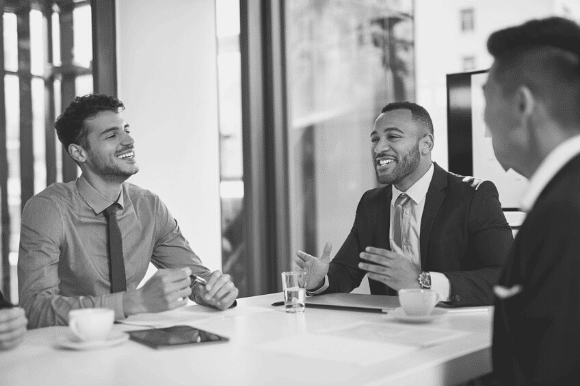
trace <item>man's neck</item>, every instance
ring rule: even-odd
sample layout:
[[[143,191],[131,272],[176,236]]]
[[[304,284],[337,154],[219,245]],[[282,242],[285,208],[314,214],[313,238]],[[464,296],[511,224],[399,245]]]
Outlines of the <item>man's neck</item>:
[[[519,173],[530,179],[534,174],[547,157],[553,152],[555,148],[575,135],[573,131],[565,131],[553,125],[550,127],[544,127],[538,135],[537,133],[528,148],[527,156],[524,163],[521,165],[522,169]]]
[[[122,186],[123,181],[121,181],[117,178],[105,179],[101,176],[83,171],[83,174],[88,183],[103,196],[106,197],[112,201],[116,201],[120,194]]]
[[[431,166],[432,162],[430,158],[429,159],[425,159],[421,161],[416,169],[411,173],[400,181],[399,183],[395,184],[395,187],[402,192],[405,192],[411,187],[420,179],[424,176]]]

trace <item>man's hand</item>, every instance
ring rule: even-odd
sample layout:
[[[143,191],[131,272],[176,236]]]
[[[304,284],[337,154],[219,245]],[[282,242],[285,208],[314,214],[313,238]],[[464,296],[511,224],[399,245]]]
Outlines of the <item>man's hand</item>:
[[[126,316],[140,313],[151,312],[160,312],[174,309],[186,305],[188,297],[191,293],[191,278],[190,280],[191,269],[188,267],[185,268],[171,269],[160,269],[139,289],[131,291],[125,292],[123,296],[123,305]]]
[[[403,255],[388,250],[370,247],[367,247],[364,252],[359,253],[361,258],[375,264],[359,263],[359,268],[368,272],[368,278],[382,282],[395,290],[411,288],[421,288],[417,280],[422,270]]]
[[[23,341],[26,330],[27,322],[23,308],[11,308],[9,309],[0,309],[0,350],[6,350],[14,348]]]
[[[204,300],[208,305],[213,306],[219,309],[224,310],[229,308],[237,298],[239,291],[231,280],[230,275],[224,274],[219,270],[213,272],[205,285],[198,285],[196,291]]]
[[[306,289],[309,290],[316,289],[322,286],[324,279],[328,272],[330,260],[330,253],[332,249],[332,244],[328,241],[324,248],[322,256],[318,258],[301,251],[298,251],[294,259],[295,263],[307,273],[307,282]]]

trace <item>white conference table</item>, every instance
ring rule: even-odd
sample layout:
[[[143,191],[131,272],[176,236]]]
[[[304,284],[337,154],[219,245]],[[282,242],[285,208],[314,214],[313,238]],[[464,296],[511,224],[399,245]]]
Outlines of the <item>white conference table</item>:
[[[271,303],[282,300],[282,293],[239,299],[237,308],[221,312],[197,305],[189,306],[166,313],[135,318],[134,322],[161,326],[157,323],[187,324],[228,337],[230,341],[156,350],[130,340],[116,346],[85,351],[62,349],[57,344],[57,338],[69,334],[68,327],[51,327],[27,331],[23,344],[15,349],[0,353],[0,386],[25,385],[256,385],[452,385],[491,372],[490,354],[493,307],[484,312],[446,314],[427,324],[403,323],[386,314],[307,308],[303,314],[288,314],[280,307],[272,307]],[[465,332],[463,336],[427,347],[411,344],[396,344],[396,340],[410,331],[416,336],[433,329],[442,332]],[[120,331],[143,329],[143,326],[116,324],[113,329]],[[353,338],[353,331],[363,331]]]

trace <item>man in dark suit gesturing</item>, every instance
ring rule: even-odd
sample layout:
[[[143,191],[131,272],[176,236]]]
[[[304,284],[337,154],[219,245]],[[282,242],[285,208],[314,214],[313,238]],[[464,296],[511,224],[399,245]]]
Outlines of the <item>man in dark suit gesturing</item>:
[[[372,294],[393,294],[403,288],[431,288],[439,293],[439,299],[453,306],[486,305],[493,303],[492,289],[498,280],[501,266],[513,241],[512,234],[503,214],[495,186],[490,182],[448,173],[431,160],[431,152],[434,144],[433,127],[429,114],[422,106],[408,102],[396,102],[386,106],[376,120],[371,136],[371,151],[378,182],[387,185],[367,191],[360,200],[352,230],[334,259],[330,262],[330,244],[326,245],[322,257],[318,258],[299,251],[294,261],[309,273],[308,289],[310,293],[349,292],[359,286],[367,271]]]
[[[484,88],[486,101],[485,120],[491,132],[495,154],[505,169],[511,168],[530,179],[530,184],[521,204],[528,214],[516,238],[512,252],[507,261],[499,283],[495,290],[497,297],[494,317],[493,364],[495,375],[506,385],[567,385],[578,384],[580,377],[580,175],[580,26],[569,20],[556,17],[532,21],[496,32],[488,39],[488,49],[495,59]]]

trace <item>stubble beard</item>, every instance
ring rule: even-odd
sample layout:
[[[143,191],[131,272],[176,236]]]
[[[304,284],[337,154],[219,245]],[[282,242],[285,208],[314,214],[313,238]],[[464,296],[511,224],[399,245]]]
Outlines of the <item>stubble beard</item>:
[[[380,184],[397,184],[404,178],[416,170],[420,162],[419,141],[409,152],[408,152],[402,157],[401,162],[397,161],[395,167],[390,173],[386,174],[379,174],[375,161],[375,168],[377,180]]]

